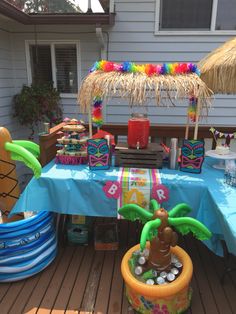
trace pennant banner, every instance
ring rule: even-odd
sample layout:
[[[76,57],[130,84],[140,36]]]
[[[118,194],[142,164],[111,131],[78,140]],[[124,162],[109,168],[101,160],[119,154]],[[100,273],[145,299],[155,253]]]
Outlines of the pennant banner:
[[[231,138],[236,138],[236,132],[232,133],[224,133],[219,131],[212,127],[209,130],[213,135],[214,136],[217,138],[217,137],[222,138],[228,138],[233,139]]]

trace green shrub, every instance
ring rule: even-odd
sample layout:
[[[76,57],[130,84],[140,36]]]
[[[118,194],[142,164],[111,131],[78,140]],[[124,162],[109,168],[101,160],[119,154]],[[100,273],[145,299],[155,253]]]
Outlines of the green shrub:
[[[34,133],[34,127],[38,125],[38,123],[43,122],[49,122],[51,126],[58,123],[62,122],[62,110],[60,102],[60,96],[58,91],[50,84],[33,84],[30,86],[26,86],[24,85],[20,93],[14,96],[13,101],[13,114],[18,120],[21,125],[28,126],[32,131],[32,136]]]

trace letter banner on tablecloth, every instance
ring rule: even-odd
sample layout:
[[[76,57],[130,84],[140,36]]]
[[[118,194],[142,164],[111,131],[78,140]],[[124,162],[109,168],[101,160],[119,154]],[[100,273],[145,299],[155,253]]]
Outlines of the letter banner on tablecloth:
[[[144,208],[148,209],[149,205],[150,199],[153,198],[153,193],[156,187],[161,183],[160,176],[158,169],[152,169],[130,168],[121,168],[119,181],[121,190],[117,203],[118,208],[122,207],[123,205],[132,203],[137,204]],[[119,215],[118,213],[118,218],[123,218]]]

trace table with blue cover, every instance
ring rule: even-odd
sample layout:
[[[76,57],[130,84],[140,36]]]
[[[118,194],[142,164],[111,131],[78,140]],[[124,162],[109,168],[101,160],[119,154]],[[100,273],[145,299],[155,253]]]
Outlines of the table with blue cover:
[[[12,214],[19,212],[32,211],[51,211],[66,214],[96,216],[113,217],[117,217],[117,199],[106,197],[103,188],[107,181],[117,181],[120,175],[120,168],[112,167],[108,170],[91,171],[87,165],[60,165],[52,161],[43,168],[41,177],[38,179],[32,178],[13,209]],[[185,202],[193,209],[191,215],[206,225],[212,231],[213,235],[210,240],[204,241],[207,246],[218,255],[223,255],[221,243],[222,238],[226,242],[229,252],[236,255],[236,189],[224,183],[224,171],[215,169],[211,166],[212,158],[206,158],[203,165],[202,173],[200,174],[181,172],[177,170],[163,169],[159,170],[161,183],[168,187],[170,194],[169,200],[163,204],[168,211],[178,203]]]

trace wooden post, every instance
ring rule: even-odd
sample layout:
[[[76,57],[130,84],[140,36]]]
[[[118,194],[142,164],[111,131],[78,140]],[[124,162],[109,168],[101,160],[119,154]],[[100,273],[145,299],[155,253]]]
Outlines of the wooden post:
[[[185,139],[188,139],[189,133],[189,116],[187,113],[187,120],[185,132]]]
[[[197,140],[198,134],[199,119],[199,115],[201,111],[201,98],[198,98],[197,101],[196,117],[195,125],[194,134],[194,140]]]
[[[92,138],[92,123],[91,108],[91,104],[88,109],[88,116],[89,130],[89,137]]]

